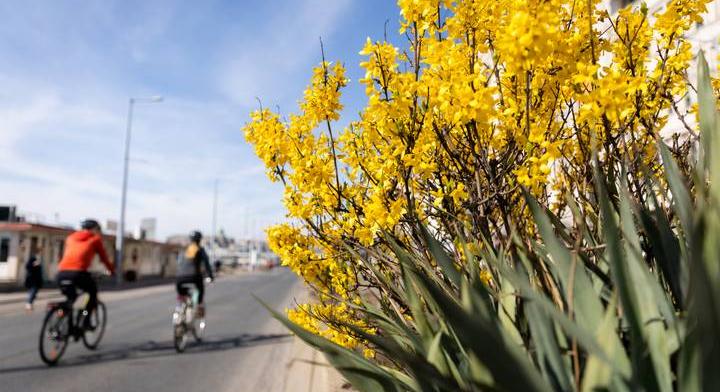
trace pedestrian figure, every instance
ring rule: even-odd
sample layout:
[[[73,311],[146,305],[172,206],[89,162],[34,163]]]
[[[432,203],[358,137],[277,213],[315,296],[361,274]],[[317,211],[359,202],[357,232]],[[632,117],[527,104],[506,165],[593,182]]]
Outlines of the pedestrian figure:
[[[31,312],[33,309],[33,304],[39,290],[43,284],[42,264],[41,253],[42,248],[40,247],[30,251],[32,252],[26,263],[25,268],[26,269],[25,286],[28,290],[28,296],[25,308],[27,312]]]
[[[215,270],[215,275],[217,275],[220,273],[222,266],[222,262],[219,260],[215,260],[214,264]]]

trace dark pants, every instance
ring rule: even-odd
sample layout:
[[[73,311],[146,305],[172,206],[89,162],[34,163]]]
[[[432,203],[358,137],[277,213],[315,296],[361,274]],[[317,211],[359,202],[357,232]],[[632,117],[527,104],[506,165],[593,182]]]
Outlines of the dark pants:
[[[89,311],[95,309],[97,302],[97,285],[88,271],[60,271],[57,275],[57,281],[61,291],[67,298],[67,304],[71,307],[78,295],[76,288],[78,288],[89,295],[89,300],[85,309]]]
[[[39,286],[31,286],[29,289],[27,303],[32,304],[34,301],[37,295],[40,288]]]
[[[204,293],[204,282],[202,276],[180,276],[176,278],[176,288],[179,295],[187,296],[189,294],[187,285],[191,284],[195,285],[198,292],[198,303],[201,304],[203,303]]]

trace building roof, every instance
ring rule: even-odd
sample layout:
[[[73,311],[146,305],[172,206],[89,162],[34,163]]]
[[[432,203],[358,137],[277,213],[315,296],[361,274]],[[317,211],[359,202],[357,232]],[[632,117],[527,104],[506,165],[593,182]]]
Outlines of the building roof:
[[[43,232],[47,233],[68,235],[77,230],[72,228],[35,223],[23,222],[0,222],[0,231],[19,232]],[[165,246],[180,247],[179,245],[151,240],[142,240],[129,237],[125,238],[126,243],[146,243]],[[116,235],[103,234],[104,239],[115,240]]]
[[[44,224],[24,222],[0,222],[0,231],[22,232],[31,231],[48,231],[59,234],[72,233],[74,229],[65,227],[57,226],[53,226]]]
[[[160,245],[169,247],[182,248],[182,246],[178,244],[166,242],[162,242],[154,240],[146,239],[138,239],[130,237],[126,237],[125,240],[126,244],[133,243],[142,243]]]

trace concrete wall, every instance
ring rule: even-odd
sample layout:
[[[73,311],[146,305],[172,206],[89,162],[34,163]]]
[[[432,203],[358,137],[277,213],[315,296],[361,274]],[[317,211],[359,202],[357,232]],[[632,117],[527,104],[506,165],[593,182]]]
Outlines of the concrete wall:
[[[12,282],[17,280],[17,275],[18,265],[22,264],[19,260],[17,254],[19,245],[18,240],[18,233],[0,231],[0,242],[4,239],[9,240],[9,248],[8,257],[5,262],[0,262],[0,283],[7,282]]]
[[[123,271],[133,271],[138,277],[147,276],[173,276],[175,272],[177,256],[181,247],[155,242],[130,240],[127,241],[123,259]]]

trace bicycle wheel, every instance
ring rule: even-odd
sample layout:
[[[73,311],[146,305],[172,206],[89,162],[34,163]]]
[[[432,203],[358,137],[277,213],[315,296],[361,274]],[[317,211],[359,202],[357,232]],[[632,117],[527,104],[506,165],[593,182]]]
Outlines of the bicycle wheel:
[[[174,325],[174,347],[178,353],[182,353],[185,349],[187,345],[187,333],[185,323],[182,323]]]
[[[197,342],[202,342],[206,325],[206,322],[204,317],[200,318],[194,318],[193,321],[193,327],[191,331],[193,336]]]
[[[98,300],[96,310],[89,315],[90,319],[87,327],[80,325],[79,327],[83,328],[83,333],[82,337],[83,343],[89,350],[95,350],[98,346],[103,336],[107,320],[107,316],[105,304]]]
[[[55,365],[63,354],[68,344],[70,336],[70,320],[71,314],[60,308],[49,310],[45,317],[39,339],[39,351],[42,361],[50,366]]]

